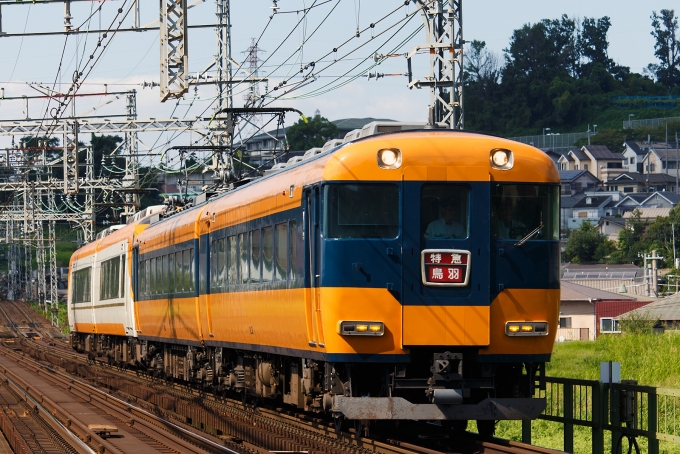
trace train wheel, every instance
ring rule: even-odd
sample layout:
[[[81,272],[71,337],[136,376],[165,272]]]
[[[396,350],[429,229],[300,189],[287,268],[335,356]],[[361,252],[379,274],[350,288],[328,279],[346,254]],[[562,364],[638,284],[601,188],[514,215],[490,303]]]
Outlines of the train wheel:
[[[479,434],[486,437],[490,437],[494,436],[495,432],[495,428],[496,422],[495,420],[477,420],[477,426]]]
[[[335,431],[338,433],[340,433],[342,429],[343,417],[344,416],[341,415],[337,416],[333,416],[334,425],[335,427]]]

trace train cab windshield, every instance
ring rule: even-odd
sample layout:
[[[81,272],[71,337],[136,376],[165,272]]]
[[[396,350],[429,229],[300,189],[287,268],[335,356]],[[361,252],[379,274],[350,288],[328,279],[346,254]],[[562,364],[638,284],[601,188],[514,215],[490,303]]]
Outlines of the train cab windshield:
[[[447,183],[443,184],[424,184],[421,191],[421,231],[426,239],[463,239],[469,237],[469,188],[463,185]]]
[[[521,240],[538,228],[531,238],[537,240],[557,240],[559,236],[559,187],[554,185],[497,184],[491,187],[491,229],[493,237],[500,240]]]
[[[399,234],[399,187],[394,184],[333,184],[324,186],[324,238],[396,238]]]

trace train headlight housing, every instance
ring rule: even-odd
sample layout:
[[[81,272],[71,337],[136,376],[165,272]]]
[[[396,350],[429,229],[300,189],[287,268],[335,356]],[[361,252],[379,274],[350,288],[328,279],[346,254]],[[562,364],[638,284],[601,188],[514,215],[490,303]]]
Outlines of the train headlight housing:
[[[387,169],[396,169],[400,167],[402,163],[402,157],[400,149],[388,148],[379,150],[377,154],[377,161],[380,168]]]
[[[505,328],[506,335],[511,336],[544,336],[548,334],[548,322],[507,322]]]
[[[498,170],[508,170],[512,168],[514,164],[514,156],[511,150],[504,149],[492,149],[490,155],[490,159],[491,167]]]
[[[340,321],[338,324],[338,333],[344,336],[382,336],[384,333],[384,322],[366,321]]]

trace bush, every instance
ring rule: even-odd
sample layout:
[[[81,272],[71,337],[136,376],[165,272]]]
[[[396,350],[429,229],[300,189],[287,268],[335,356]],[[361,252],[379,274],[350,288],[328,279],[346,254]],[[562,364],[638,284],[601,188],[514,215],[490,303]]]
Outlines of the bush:
[[[651,316],[649,311],[644,311],[636,310],[630,312],[619,318],[620,327],[623,333],[632,334],[649,334],[653,333],[653,329],[659,322],[659,320]]]

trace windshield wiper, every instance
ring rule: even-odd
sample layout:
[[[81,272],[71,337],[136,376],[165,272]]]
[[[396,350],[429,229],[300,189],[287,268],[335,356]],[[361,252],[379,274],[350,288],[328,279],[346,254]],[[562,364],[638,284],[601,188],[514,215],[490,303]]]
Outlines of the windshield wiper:
[[[515,244],[514,246],[521,246],[527,241],[538,233],[539,233],[542,228],[543,228],[543,224],[541,220],[539,226],[529,233]]]

